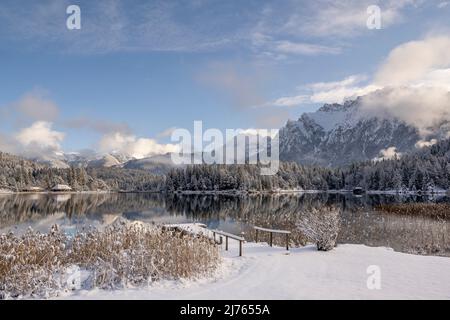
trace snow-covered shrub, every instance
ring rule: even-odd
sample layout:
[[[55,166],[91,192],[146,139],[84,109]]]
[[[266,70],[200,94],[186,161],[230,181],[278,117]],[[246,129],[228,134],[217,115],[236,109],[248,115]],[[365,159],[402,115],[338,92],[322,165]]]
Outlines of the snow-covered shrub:
[[[56,295],[63,290],[84,289],[98,287],[107,289],[141,285],[163,279],[178,279],[204,276],[215,270],[220,262],[220,254],[217,246],[207,238],[177,231],[169,231],[157,226],[120,220],[101,231],[95,229],[79,234],[69,240],[55,225],[49,234],[40,234],[31,230],[19,237],[11,233],[0,237],[0,299],[9,298],[32,297],[44,298]],[[68,278],[81,273],[85,275],[68,281]]]
[[[340,209],[333,207],[323,207],[319,209],[315,208],[311,208],[311,210],[303,213],[296,225],[298,229],[309,241],[314,243],[317,245],[317,249],[321,251],[327,251],[331,250],[335,247],[340,227]]]

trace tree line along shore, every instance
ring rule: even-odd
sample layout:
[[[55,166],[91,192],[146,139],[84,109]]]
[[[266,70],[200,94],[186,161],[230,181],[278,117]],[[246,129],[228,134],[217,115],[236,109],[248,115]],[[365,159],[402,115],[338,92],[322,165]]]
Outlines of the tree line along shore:
[[[410,193],[443,193],[450,189],[450,140],[444,140],[430,147],[422,149],[415,153],[388,160],[358,162],[342,167],[305,166],[292,162],[282,162],[276,175],[267,176],[261,175],[259,165],[193,165],[172,168],[165,174],[154,174],[146,170],[115,167],[104,168],[74,167],[63,169],[54,168],[10,154],[0,153],[0,189],[4,192],[23,192],[44,191],[67,192],[103,192],[107,191],[118,192],[276,192],[317,190],[324,191],[350,191],[356,188],[367,191]]]

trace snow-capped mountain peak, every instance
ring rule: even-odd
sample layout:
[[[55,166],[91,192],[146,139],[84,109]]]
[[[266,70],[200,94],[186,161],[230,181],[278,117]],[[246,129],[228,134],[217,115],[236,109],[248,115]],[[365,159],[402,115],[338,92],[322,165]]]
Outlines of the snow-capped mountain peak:
[[[379,156],[380,152],[394,146],[399,153],[406,153],[416,149],[416,144],[420,139],[419,130],[397,119],[385,119],[374,116],[368,116],[361,110],[361,98],[341,104],[326,104],[315,112],[303,114],[297,121],[289,121],[280,131],[280,154],[281,160],[298,162],[304,164],[315,164],[329,166],[345,165],[357,161],[371,160]]]

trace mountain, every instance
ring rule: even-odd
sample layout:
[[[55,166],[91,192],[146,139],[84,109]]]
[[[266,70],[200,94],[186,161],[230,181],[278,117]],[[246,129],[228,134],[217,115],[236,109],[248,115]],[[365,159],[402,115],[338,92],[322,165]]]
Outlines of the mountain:
[[[140,159],[134,159],[127,162],[123,164],[123,169],[134,169],[145,170],[150,172],[154,174],[165,174],[169,172],[173,168],[178,167],[171,161],[171,153],[160,155],[156,155],[151,157]]]
[[[91,168],[98,168],[103,167],[108,168],[110,167],[121,166],[122,164],[117,158],[110,154],[107,154],[102,157],[98,159],[92,160],[87,163],[87,166]]]
[[[65,153],[61,152],[47,155],[41,155],[38,157],[31,157],[30,160],[43,164],[52,168],[65,169],[72,167],[81,168],[97,168],[122,167],[126,162],[135,159],[125,155],[116,153],[106,154],[100,154],[93,150],[87,149],[76,152],[71,152]]]
[[[136,159],[120,153],[112,153],[102,154],[98,153],[93,150],[82,150],[79,152],[75,152],[54,154],[31,158],[30,160],[47,166],[51,168],[60,169],[66,169],[71,167],[88,169],[91,168],[119,168],[140,170],[144,170],[157,175],[165,174],[171,169],[176,167],[172,162],[170,153],[161,155],[157,155],[141,159]]]
[[[280,161],[292,161],[302,164],[311,164],[325,166],[342,166],[358,161],[374,160],[385,150],[389,149],[394,150],[398,153],[409,153],[417,149],[416,145],[421,139],[418,129],[397,119],[380,118],[375,116],[369,116],[361,111],[361,98],[341,104],[326,104],[317,111],[310,113],[305,113],[296,121],[288,121],[285,127],[280,130]]]
[[[58,153],[42,154],[38,157],[31,157],[29,158],[30,160],[44,165],[52,168],[61,169],[65,169],[70,168],[70,164],[67,161],[64,154],[62,153],[56,152]]]
[[[87,167],[89,162],[92,161],[97,160],[99,157],[95,151],[90,149],[86,149],[78,152],[72,152],[64,153],[64,159],[70,166],[83,168]]]
[[[160,175],[154,175],[145,170],[124,169],[119,167],[101,167],[97,168],[85,167],[56,168],[17,156],[0,152],[0,193],[9,193],[15,191],[29,191],[36,188],[43,190],[50,190],[56,185],[64,185],[69,186],[72,191],[160,191],[164,184],[164,178]]]

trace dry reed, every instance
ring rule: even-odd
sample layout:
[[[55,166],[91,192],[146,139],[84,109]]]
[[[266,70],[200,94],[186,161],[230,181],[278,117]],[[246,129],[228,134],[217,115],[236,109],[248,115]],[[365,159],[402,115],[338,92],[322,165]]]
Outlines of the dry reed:
[[[446,203],[404,203],[400,204],[388,204],[380,205],[375,208],[378,211],[385,213],[400,215],[409,216],[418,216],[434,218],[443,219],[450,219],[450,204]]]
[[[11,233],[0,237],[0,298],[12,298],[31,297],[44,298],[56,295],[62,291],[75,289],[68,275],[68,270],[82,270],[87,276],[83,278],[78,277],[80,282],[77,288],[90,289],[94,287],[105,289],[114,289],[132,286],[137,286],[164,279],[175,280],[185,278],[195,278],[208,275],[215,270],[220,262],[220,255],[217,246],[207,238],[175,231],[168,231],[160,227],[120,220],[101,231],[95,230],[77,234],[74,238],[69,238],[59,230],[57,226],[53,226],[49,234],[36,233],[31,230],[19,237]]]

